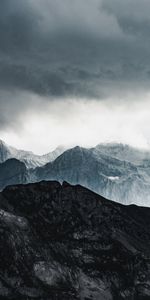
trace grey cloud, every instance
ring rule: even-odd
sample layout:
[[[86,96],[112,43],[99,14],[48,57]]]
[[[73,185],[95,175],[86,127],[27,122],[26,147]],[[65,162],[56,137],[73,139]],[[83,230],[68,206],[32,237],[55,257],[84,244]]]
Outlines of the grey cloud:
[[[22,122],[19,121],[19,118],[23,117],[28,105],[32,103],[31,98],[28,102],[28,95],[25,93],[20,93],[17,91],[15,91],[3,90],[1,88],[0,93],[0,131],[4,131],[2,130],[8,128],[12,130],[16,129],[20,129],[21,131]]]
[[[123,18],[124,17],[136,20],[140,22],[142,20],[149,20],[149,14],[150,4],[149,0],[142,0],[144,1],[138,0],[125,0],[127,1],[119,0],[103,0],[102,3],[102,8],[106,9],[109,13],[113,13],[115,16]]]
[[[2,89],[9,87],[9,90],[13,90],[18,89],[20,90],[34,92],[41,95],[47,95],[51,94],[57,96],[64,95],[71,88],[71,84],[65,82],[65,80],[60,76],[58,72],[56,73],[55,73],[51,71],[47,72],[47,70],[43,70],[41,66],[40,69],[38,66],[34,65],[35,66],[30,66],[30,64],[20,64],[12,63],[10,64],[3,64],[1,65],[0,74],[0,85]]]
[[[12,54],[17,51],[22,51],[23,52],[31,47],[32,41],[33,38],[36,33],[37,19],[35,13],[31,11],[29,6],[27,5],[28,1],[19,0],[2,0],[0,4],[0,38],[1,42],[0,44],[0,48],[2,52]]]
[[[149,37],[150,21],[149,14],[150,8],[150,4],[149,0],[142,0],[144,1],[136,0],[128,0],[124,1],[114,0],[113,1],[109,0],[104,0],[102,6],[104,10],[112,15],[116,18],[119,25],[123,31],[123,32],[128,33],[132,35],[134,35],[134,37],[141,38],[147,36],[149,40]]]
[[[117,91],[120,87],[134,91],[138,87],[140,82],[141,89],[149,89],[150,59],[149,47],[150,47],[149,35],[148,35],[150,27],[149,14],[150,4],[148,0],[128,0],[124,1],[118,0],[45,0],[1,0],[0,5],[0,86],[1,90],[10,92],[10,96],[6,95],[0,96],[0,124],[7,123],[11,117],[11,109],[16,117],[19,116],[21,110],[31,103],[31,99],[20,98],[27,92],[46,96],[48,100],[52,98],[74,96],[78,98],[100,98],[108,97]],[[11,91],[19,95],[16,102],[15,97],[11,97]],[[34,103],[35,109],[37,109],[35,101]]]
[[[80,76],[80,68],[87,75],[87,87],[90,82],[92,87],[99,78],[94,74],[102,71],[105,73],[100,75],[98,85],[104,84],[100,80],[103,78],[110,80],[110,74],[113,74],[113,78],[127,77],[124,71],[124,65],[129,65],[129,73],[132,66],[146,63],[142,61],[142,55],[147,51],[127,34],[132,18],[126,23],[125,16],[120,13],[121,7],[117,0],[110,1],[90,0],[75,1],[65,0],[26,0],[28,1],[20,0],[2,0],[0,14],[0,35],[1,41],[0,45],[1,53],[1,85],[9,85],[24,89],[31,90],[38,93],[60,95],[73,93],[78,94],[83,80],[85,92],[85,96],[87,96],[85,81],[85,77]],[[79,69],[79,72],[72,72],[69,79],[67,75],[71,68]],[[66,74],[60,71],[64,67]],[[134,76],[134,67],[131,72]],[[81,80],[81,85],[78,84],[78,80]],[[127,6],[129,10],[129,0]],[[142,27],[146,27],[145,22]],[[130,1],[134,3],[135,0]]]

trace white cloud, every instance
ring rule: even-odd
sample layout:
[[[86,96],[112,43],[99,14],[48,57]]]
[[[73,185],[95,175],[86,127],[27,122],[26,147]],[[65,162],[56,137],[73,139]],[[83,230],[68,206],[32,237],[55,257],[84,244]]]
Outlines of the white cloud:
[[[87,147],[93,146],[101,142],[106,142],[115,141],[129,144],[136,147],[146,148],[149,147],[150,139],[150,134],[148,129],[150,126],[150,94],[142,94],[143,99],[141,102],[141,95],[131,96],[126,99],[108,99],[103,101],[82,99],[73,99],[57,100],[49,102],[46,101],[42,98],[38,97],[39,108],[36,110],[29,110],[24,113],[24,117],[22,121],[22,127],[18,128],[18,130],[5,129],[5,132],[1,132],[1,137],[8,143],[12,145],[39,153],[46,153],[61,144],[70,146],[77,145],[81,145]]]

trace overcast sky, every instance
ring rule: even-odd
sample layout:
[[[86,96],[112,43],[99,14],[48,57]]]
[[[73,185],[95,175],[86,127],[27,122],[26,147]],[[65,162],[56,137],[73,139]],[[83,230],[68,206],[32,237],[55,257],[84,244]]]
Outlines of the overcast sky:
[[[149,147],[150,143],[150,21],[150,0],[35,0],[0,0],[0,138],[14,146],[34,151],[36,153],[44,153],[49,151],[61,144],[66,145],[73,145],[92,146],[100,142],[116,141],[130,144],[139,147]]]

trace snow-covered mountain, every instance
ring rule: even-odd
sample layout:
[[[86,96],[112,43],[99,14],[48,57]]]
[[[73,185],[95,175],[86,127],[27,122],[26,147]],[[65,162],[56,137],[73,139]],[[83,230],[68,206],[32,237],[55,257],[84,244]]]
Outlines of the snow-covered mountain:
[[[30,151],[19,150],[6,144],[4,141],[0,140],[0,163],[4,162],[8,159],[13,158],[15,158],[25,163],[26,167],[29,168],[33,168],[44,165],[49,162],[54,160],[61,154],[65,151],[65,147],[61,146],[58,147],[53,151],[47,154],[43,155],[37,155]]]

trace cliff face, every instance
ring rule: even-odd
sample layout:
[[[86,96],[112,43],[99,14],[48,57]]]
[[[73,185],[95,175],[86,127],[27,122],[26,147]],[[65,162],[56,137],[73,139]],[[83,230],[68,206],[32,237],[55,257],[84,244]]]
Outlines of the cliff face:
[[[34,299],[43,300],[56,299],[60,300],[91,299],[95,300],[150,299],[150,209],[133,206],[125,206],[109,201],[98,195],[78,185],[74,186],[64,183],[62,185],[57,182],[39,182],[41,183],[7,187],[0,195],[0,299],[28,300]]]

